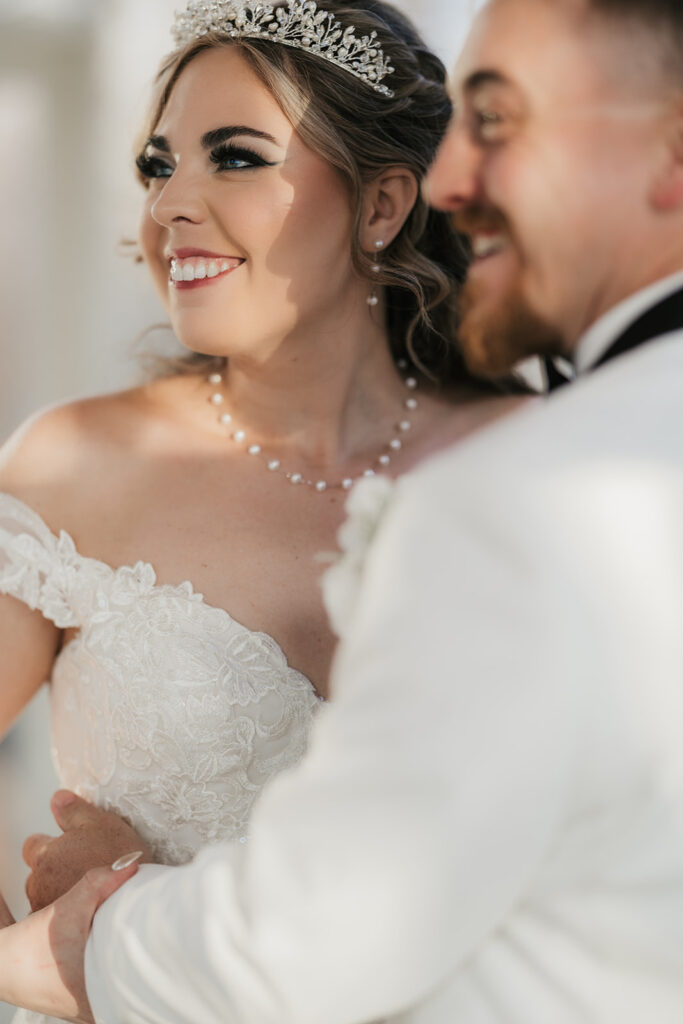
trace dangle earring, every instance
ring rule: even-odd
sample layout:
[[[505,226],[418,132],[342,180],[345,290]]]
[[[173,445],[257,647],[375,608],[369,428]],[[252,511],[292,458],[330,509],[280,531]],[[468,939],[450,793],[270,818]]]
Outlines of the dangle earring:
[[[374,284],[371,293],[367,298],[367,302],[370,307],[378,306],[379,298],[377,288]],[[384,246],[384,240],[377,240],[375,243],[375,247],[377,251],[377,257]],[[372,266],[372,271],[376,274],[380,273],[381,267],[376,258]]]

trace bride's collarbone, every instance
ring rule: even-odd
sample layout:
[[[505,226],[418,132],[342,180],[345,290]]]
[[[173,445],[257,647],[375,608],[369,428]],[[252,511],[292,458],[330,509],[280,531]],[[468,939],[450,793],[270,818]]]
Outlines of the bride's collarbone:
[[[327,623],[320,590],[320,577],[326,565],[316,556],[336,549],[336,533],[344,512],[327,496],[287,492],[287,483],[277,501],[268,498],[278,482],[273,480],[258,499],[247,489],[238,501],[235,494],[214,494],[211,489],[198,493],[191,485],[167,495],[163,489],[146,496],[142,487],[123,493],[100,493],[99,498],[82,505],[81,528],[77,531],[79,553],[103,562],[115,569],[143,562],[153,567],[158,585],[177,586],[188,580],[210,607],[221,609],[251,631],[267,633],[280,645],[290,665],[303,673],[323,692],[334,642]]]

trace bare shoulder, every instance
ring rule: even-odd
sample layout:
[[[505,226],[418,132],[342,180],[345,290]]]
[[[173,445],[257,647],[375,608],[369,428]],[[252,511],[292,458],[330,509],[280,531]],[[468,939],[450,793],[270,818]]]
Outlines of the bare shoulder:
[[[145,415],[145,406],[149,404],[145,388],[134,388],[129,390],[71,402],[41,410],[21,425],[0,449],[0,490],[13,495],[42,513],[48,512],[53,499],[64,493],[79,493],[94,476],[102,473],[117,453],[132,448],[139,443],[140,427]]]

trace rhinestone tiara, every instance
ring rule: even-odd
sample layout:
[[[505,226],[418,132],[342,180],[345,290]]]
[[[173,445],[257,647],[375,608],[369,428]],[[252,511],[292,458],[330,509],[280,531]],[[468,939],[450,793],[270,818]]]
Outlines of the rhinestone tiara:
[[[182,47],[212,32],[238,39],[247,38],[265,39],[314,54],[350,73],[377,92],[389,98],[395,95],[382,81],[394,72],[377,41],[377,32],[361,38],[356,36],[354,26],[345,29],[330,12],[318,8],[316,0],[288,0],[280,6],[247,0],[190,0],[185,12],[176,14],[172,34],[177,47]]]

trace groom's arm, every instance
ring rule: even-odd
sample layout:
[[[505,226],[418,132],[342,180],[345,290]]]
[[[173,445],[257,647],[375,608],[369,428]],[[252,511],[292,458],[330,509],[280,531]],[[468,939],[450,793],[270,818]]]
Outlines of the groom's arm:
[[[194,864],[145,879],[146,870],[98,913],[87,953],[87,986],[99,1022],[134,1024],[321,1024],[353,1024],[402,1012],[441,986],[499,925],[534,876],[570,803],[586,691],[599,686],[584,665],[578,672],[565,637],[578,627],[571,605],[570,586],[540,524],[548,512],[517,478],[486,488],[478,459],[470,459],[470,473],[448,458],[404,484],[373,551],[354,626],[335,667],[334,700],[318,721],[309,753],[298,769],[274,780],[259,800],[247,845],[207,850]],[[568,534],[562,540],[570,564],[575,556]]]

